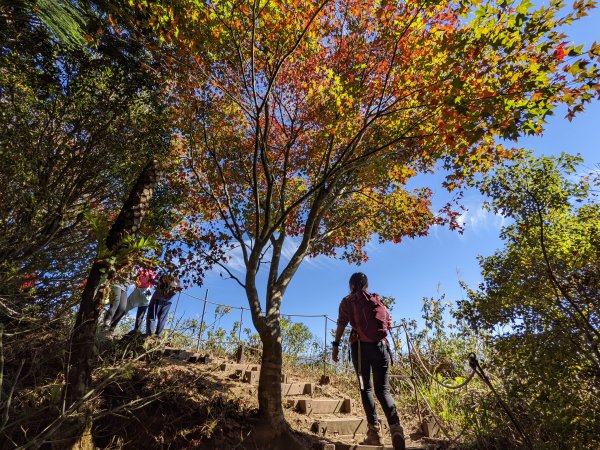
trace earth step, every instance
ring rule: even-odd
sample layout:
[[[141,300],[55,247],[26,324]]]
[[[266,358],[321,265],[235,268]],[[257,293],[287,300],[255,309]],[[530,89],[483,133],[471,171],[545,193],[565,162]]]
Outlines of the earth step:
[[[310,395],[312,396],[315,391],[315,383],[296,382],[298,383],[281,383],[282,396]]]
[[[333,443],[328,443],[323,445],[322,450],[393,450],[393,446],[375,446],[355,444]],[[426,447],[421,447],[407,446],[405,450],[426,450]]]
[[[207,364],[214,362],[214,361],[215,360],[208,355],[202,355],[198,353],[194,353],[189,356],[188,361],[188,362],[192,363]]]
[[[365,434],[367,430],[367,420],[363,418],[332,418],[330,419],[321,419],[314,422],[312,426],[312,431],[322,437],[345,436],[354,436],[357,434]],[[384,432],[388,429],[387,423],[382,423]]]
[[[220,365],[220,370],[224,371],[233,372],[238,371],[236,370],[247,371],[259,371],[260,369],[260,365],[254,364],[246,364],[228,363],[224,363]]]
[[[172,355],[177,355],[182,352],[182,349],[181,348],[169,347],[165,347],[163,351],[163,355],[167,356]]]
[[[348,399],[301,399],[293,400],[293,405],[294,409],[303,414],[309,415],[314,414],[329,414],[338,413],[351,414],[353,409],[353,403],[351,399],[347,398]]]

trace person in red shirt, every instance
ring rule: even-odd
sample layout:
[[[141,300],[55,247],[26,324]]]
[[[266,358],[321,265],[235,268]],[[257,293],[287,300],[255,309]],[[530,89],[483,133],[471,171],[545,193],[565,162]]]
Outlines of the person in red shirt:
[[[109,332],[113,333],[120,320],[131,310],[137,307],[136,320],[133,332],[139,331],[149,304],[152,294],[151,288],[154,286],[156,276],[152,270],[138,267],[136,276],[134,281],[135,287],[129,296],[126,296],[127,286],[131,279],[124,283],[113,285],[113,290],[117,293],[112,296],[118,299],[113,301],[113,305],[107,314],[105,320],[105,326],[109,328]]]
[[[135,282],[136,287],[130,296],[128,302],[130,309],[137,306],[136,318],[133,332],[139,332],[152,297],[152,288],[154,287],[157,277],[154,271],[150,269],[140,268]]]
[[[387,310],[377,295],[368,292],[368,280],[365,274],[359,272],[352,275],[349,281],[350,294],[340,302],[335,341],[333,343],[332,360],[338,362],[339,342],[349,322],[352,327],[349,340],[353,363],[358,378],[362,402],[368,421],[367,437],[363,444],[383,446],[383,438],[380,424],[377,415],[373,390],[381,406],[389,424],[394,450],[405,450],[404,432],[400,422],[395,404],[389,389],[389,368],[391,364],[391,355],[388,342],[386,338],[387,330],[391,324],[391,319]],[[369,302],[367,308],[362,307],[360,302]],[[371,313],[374,317],[366,317]],[[370,324],[378,324],[369,328]]]

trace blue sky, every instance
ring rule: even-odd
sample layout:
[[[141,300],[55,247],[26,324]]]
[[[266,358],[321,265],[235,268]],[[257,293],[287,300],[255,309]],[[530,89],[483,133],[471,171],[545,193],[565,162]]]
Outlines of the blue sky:
[[[464,203],[467,210],[463,217],[465,231],[462,235],[439,227],[432,229],[428,237],[404,240],[401,244],[370,245],[369,262],[358,267],[345,262],[321,257],[305,261],[290,284],[282,305],[282,313],[327,315],[336,319],[339,301],[347,294],[349,276],[358,269],[368,274],[371,291],[397,298],[393,314],[394,319],[406,318],[420,320],[423,297],[437,296],[438,291],[446,294],[446,300],[453,301],[462,298],[463,294],[458,281],[463,280],[473,287],[481,280],[477,255],[488,256],[503,245],[498,236],[503,219],[480,209],[484,199],[475,191],[466,192]],[[536,154],[558,154],[563,151],[582,154],[587,168],[597,167],[600,162],[598,151],[600,140],[600,105],[597,101],[571,122],[564,119],[565,110],[560,110],[550,119],[543,136],[522,138],[517,145],[534,150]],[[247,301],[241,288],[234,281],[222,279],[217,271],[209,274],[203,287],[189,289],[186,293],[204,298],[205,289],[209,289],[209,300],[236,306],[247,306]],[[589,16],[574,24],[567,32],[572,41],[589,45],[595,40],[600,42],[600,9],[595,9]],[[203,302],[182,294],[175,315],[189,317],[200,316]],[[324,323],[323,318],[302,318],[305,322],[317,336],[323,337]],[[219,323],[228,330],[234,320],[239,320],[239,310],[234,310]],[[210,324],[214,319],[214,306],[208,305],[206,318]],[[244,311],[244,327],[251,325],[249,311]],[[443,195],[438,183],[433,189]]]

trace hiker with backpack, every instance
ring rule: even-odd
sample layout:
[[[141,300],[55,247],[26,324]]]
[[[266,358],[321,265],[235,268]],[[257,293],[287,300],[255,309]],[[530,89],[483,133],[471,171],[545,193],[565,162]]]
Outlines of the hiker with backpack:
[[[160,336],[165,326],[168,314],[172,303],[172,299],[176,293],[180,291],[179,282],[178,278],[174,276],[163,274],[160,277],[149,304],[146,323],[147,335],[153,335]]]
[[[363,406],[367,417],[368,426],[366,440],[361,444],[383,446],[383,437],[375,406],[374,391],[386,417],[390,428],[394,450],[405,450],[404,432],[400,422],[395,404],[389,389],[389,368],[391,364],[391,354],[387,338],[388,330],[391,325],[391,319],[388,311],[378,295],[368,292],[368,279],[364,273],[357,272],[351,276],[349,282],[350,294],[340,302],[335,341],[333,343],[332,360],[338,362],[339,342],[348,323],[352,326],[349,341],[351,349],[352,361],[357,374]],[[373,383],[370,382],[373,375]]]
[[[156,275],[152,269],[146,268],[139,268],[135,282],[135,288],[128,298],[128,307],[131,309],[137,307],[136,317],[134,327],[131,333],[138,333],[142,324],[152,296],[152,292],[151,290],[154,286]]]
[[[128,278],[125,283],[117,283],[112,285],[112,295],[115,299],[105,316],[104,325],[112,336],[118,324],[127,313],[134,308],[138,308],[133,332],[138,332],[149,304],[152,294],[151,289],[154,283],[155,275],[151,269],[140,268],[136,268],[137,274],[134,281],[135,288],[127,297],[127,284],[132,281]]]

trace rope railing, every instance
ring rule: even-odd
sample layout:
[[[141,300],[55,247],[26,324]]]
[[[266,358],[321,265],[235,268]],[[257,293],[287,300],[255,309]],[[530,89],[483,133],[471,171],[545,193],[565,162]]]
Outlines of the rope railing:
[[[411,373],[410,375],[390,375],[392,378],[410,380],[414,390],[419,419],[421,420],[421,410],[419,404],[419,395],[425,403],[431,415],[443,433],[451,442],[456,443],[466,430],[469,424],[454,438],[450,435],[449,430],[442,424],[425,396],[417,387],[417,382],[413,362],[413,355],[423,371],[430,379],[443,388],[450,390],[458,390],[468,385],[473,379],[476,374],[497,398],[498,403],[507,414],[528,448],[533,448],[530,440],[508,406],[502,399],[481,367],[474,353],[470,353],[468,357],[471,372],[464,380],[457,384],[448,384],[440,380],[435,374],[439,365],[432,372],[424,361],[423,357],[411,338],[407,325],[403,322],[398,325],[390,326],[389,330],[403,328],[406,336],[406,342]],[[324,318],[324,333],[323,352],[322,356],[297,355],[297,359],[309,361],[320,361],[323,366],[323,374],[327,375],[327,366],[339,366],[327,360],[327,342],[328,322],[338,323],[326,314],[301,314],[279,313],[283,317],[316,318]],[[219,341],[219,343],[234,343],[242,344],[247,348],[257,351],[261,351],[261,347],[252,347],[245,344],[240,337],[243,324],[243,310],[251,311],[249,307],[230,305],[208,300],[208,289],[203,299],[183,291],[183,294],[191,298],[205,302],[202,317],[197,348],[199,349],[202,339],[205,309],[207,304],[240,310],[240,327],[237,340]],[[389,333],[396,348],[397,346],[393,334]],[[353,367],[344,367],[349,372],[354,372]]]
[[[195,296],[186,292],[182,291],[183,294],[191,298],[216,306],[227,307],[227,308],[243,310],[250,311],[249,307],[233,305],[226,304],[213,301]],[[337,322],[326,314],[298,314],[280,313],[280,316],[287,317],[292,317],[315,318],[324,318],[333,322]]]
[[[413,349],[416,356],[422,368],[429,377],[435,382],[439,385],[447,389],[452,390],[459,389],[467,385],[473,378],[475,374],[475,370],[472,368],[471,372],[464,381],[456,385],[449,385],[444,383],[438,379],[438,377],[431,373],[424,362],[417,347],[413,343],[409,336],[408,330],[404,324],[402,324],[405,330],[406,334],[407,344],[409,347],[409,353],[411,348]],[[434,374],[436,371],[434,369]]]
[[[191,298],[205,302],[205,303],[217,306],[227,307],[233,309],[249,310],[251,309],[243,306],[239,306],[229,305],[212,301],[195,296],[186,292],[182,291],[183,294]]]
[[[203,307],[199,332],[197,341],[196,350],[199,351],[203,338],[204,328],[205,330],[204,321],[207,303],[208,304],[219,307],[240,310],[240,317],[238,335],[238,339],[239,343],[242,343],[241,334],[243,326],[243,311],[250,311],[249,307],[230,305],[223,303],[213,301],[208,299],[208,289],[203,299],[187,292],[181,292],[185,295],[193,299],[198,300],[203,302]],[[298,314],[280,313],[280,316],[285,317],[314,318],[323,318],[324,322],[323,355],[319,357],[314,357],[314,360],[322,360],[323,368],[323,375],[327,375],[327,366],[332,364],[327,361],[327,342],[328,322],[331,321],[335,323],[335,321],[326,314]],[[211,326],[214,325],[215,321]]]

